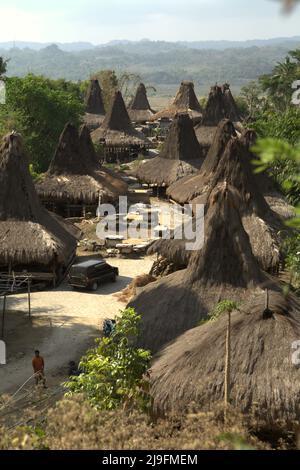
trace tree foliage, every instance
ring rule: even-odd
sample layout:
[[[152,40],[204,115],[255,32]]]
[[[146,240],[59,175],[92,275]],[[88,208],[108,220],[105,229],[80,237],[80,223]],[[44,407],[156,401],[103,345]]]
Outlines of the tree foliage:
[[[145,391],[146,382],[142,379],[149,366],[151,357],[150,352],[136,348],[132,345],[132,341],[137,337],[139,324],[141,319],[132,308],[128,308],[122,312],[121,317],[117,319],[116,327],[111,336],[107,338],[103,338],[98,341],[97,347],[89,351],[81,360],[80,367],[83,371],[78,377],[73,377],[66,385],[69,390],[69,395],[78,394],[83,394],[94,407],[105,410],[111,410],[116,408],[121,405],[127,407],[136,406],[146,407],[148,402],[148,395]]]
[[[67,122],[71,122],[76,125],[80,124],[83,111],[83,106],[79,86],[70,82],[63,80],[52,80],[39,76],[35,76],[30,74],[23,78],[19,78],[15,77],[6,79],[6,105],[1,107],[0,114],[0,135],[13,130],[20,132],[23,136],[26,148],[31,159],[34,171],[41,172],[47,170],[57,144],[61,132]]]

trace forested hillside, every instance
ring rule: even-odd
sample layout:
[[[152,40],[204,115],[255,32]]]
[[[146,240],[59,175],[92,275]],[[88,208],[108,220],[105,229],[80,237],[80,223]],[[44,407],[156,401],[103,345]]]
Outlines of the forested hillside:
[[[238,88],[263,74],[271,72],[276,63],[284,58],[290,50],[299,47],[300,40],[296,39],[262,43],[261,47],[242,43],[240,47],[229,42],[230,48],[226,48],[226,42],[221,49],[221,44],[216,44],[216,49],[206,49],[199,43],[176,43],[141,41],[136,43],[130,42],[117,41],[105,46],[92,47],[91,49],[68,51],[62,49],[56,45],[51,45],[38,50],[27,48],[9,48],[0,45],[0,56],[10,59],[8,66],[8,76],[23,76],[30,72],[38,75],[42,74],[50,78],[64,78],[68,80],[83,80],[96,71],[106,69],[113,69],[119,72],[138,73],[144,82],[156,85],[171,85],[178,84],[183,78],[193,80],[197,86],[206,88],[216,81],[220,82],[229,81],[233,87]]]

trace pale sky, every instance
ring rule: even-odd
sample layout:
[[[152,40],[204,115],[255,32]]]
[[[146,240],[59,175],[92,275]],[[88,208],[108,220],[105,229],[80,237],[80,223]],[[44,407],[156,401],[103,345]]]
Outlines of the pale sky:
[[[116,39],[138,40],[144,38],[169,41],[216,40],[240,40],[279,37],[288,37],[300,34],[300,7],[296,8],[292,15],[281,15],[279,2],[275,0],[110,0],[0,0],[0,42],[17,40],[22,41],[49,42],[63,42],[86,41],[97,44]]]

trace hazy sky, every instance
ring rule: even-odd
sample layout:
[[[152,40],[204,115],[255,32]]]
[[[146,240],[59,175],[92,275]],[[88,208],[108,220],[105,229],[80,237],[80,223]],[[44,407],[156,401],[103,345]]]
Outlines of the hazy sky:
[[[97,44],[116,39],[129,39],[133,40],[145,38],[160,40],[217,40],[221,39],[238,40],[300,35],[300,7],[296,9],[292,15],[281,15],[279,2],[275,0],[86,0],[0,0],[0,41],[21,40],[25,41],[52,42],[90,41]]]

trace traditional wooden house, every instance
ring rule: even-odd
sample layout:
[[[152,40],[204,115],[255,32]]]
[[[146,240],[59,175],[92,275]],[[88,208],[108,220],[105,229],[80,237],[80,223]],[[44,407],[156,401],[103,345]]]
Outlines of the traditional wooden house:
[[[142,183],[154,186],[157,190],[158,194],[164,194],[168,186],[186,176],[191,175],[199,170],[204,160],[204,155],[200,146],[196,138],[192,122],[188,114],[178,114],[175,118],[170,129],[167,139],[163,146],[162,150],[159,155],[143,164],[138,168],[137,175],[138,180]]]
[[[95,215],[99,204],[108,202],[117,204],[119,196],[127,194],[127,184],[112,172],[101,167],[93,146],[88,129],[84,126],[81,130],[79,135],[77,129],[68,123],[61,135],[57,149],[51,163],[48,171],[40,178],[36,184],[36,188],[39,195],[45,206],[55,212],[66,217],[84,216],[89,212]]]
[[[54,284],[60,281],[76,254],[77,242],[81,232],[70,224],[50,213],[42,206],[35,189],[29,170],[29,163],[24,151],[20,135],[13,133],[7,135],[3,140],[0,151],[0,271],[8,273],[32,273],[33,279],[40,274],[48,274],[43,280],[52,280]]]
[[[148,121],[150,121],[155,113],[156,112],[152,110],[148,100],[147,93],[144,83],[140,83],[136,91],[135,97],[133,99],[128,108],[128,113],[130,118],[133,123],[140,124],[144,124]]]
[[[92,134],[92,139],[95,145],[102,146],[104,152],[105,158],[107,162],[126,162],[137,157],[139,153],[145,151],[151,144],[143,134],[135,130],[129,117],[121,92],[119,91],[115,93],[110,110],[107,114],[103,123],[100,128],[96,129]]]
[[[172,120],[179,113],[188,113],[194,124],[200,121],[202,116],[202,109],[195,93],[194,86],[193,82],[187,81],[183,81],[180,86],[179,91],[178,91],[172,104],[167,108],[155,114],[151,119],[155,121],[161,119],[167,119]]]

